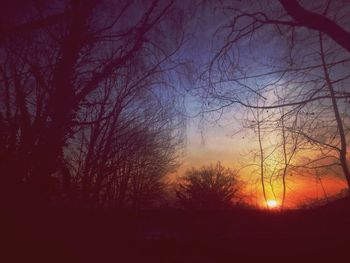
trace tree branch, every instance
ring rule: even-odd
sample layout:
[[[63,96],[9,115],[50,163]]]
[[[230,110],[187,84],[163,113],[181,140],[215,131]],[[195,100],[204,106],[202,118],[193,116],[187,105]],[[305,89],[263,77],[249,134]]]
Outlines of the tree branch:
[[[288,14],[296,21],[302,25],[310,29],[316,30],[326,34],[341,46],[345,49],[350,52],[350,33],[344,29],[335,22],[326,17],[309,11],[305,9],[295,0],[279,0],[282,5]]]

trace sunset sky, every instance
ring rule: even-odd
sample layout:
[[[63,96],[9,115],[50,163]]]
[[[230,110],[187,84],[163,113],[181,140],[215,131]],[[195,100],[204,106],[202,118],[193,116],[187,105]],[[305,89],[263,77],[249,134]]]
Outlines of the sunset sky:
[[[17,140],[14,145],[4,146],[5,152],[13,147],[18,163],[32,162],[21,175],[25,181],[35,173],[50,175],[68,164],[60,164],[66,155],[78,183],[84,181],[85,191],[90,191],[89,182],[94,182],[101,193],[121,189],[118,182],[117,172],[129,178],[133,173],[123,167],[121,160],[135,163],[134,155],[142,153],[142,158],[151,158],[151,153],[140,149],[154,147],[160,151],[151,164],[157,165],[160,181],[166,173],[173,183],[189,169],[217,163],[234,170],[241,182],[243,199],[252,206],[265,207],[268,200],[276,207],[282,202],[282,195],[286,192],[285,207],[296,208],[308,202],[331,198],[345,189],[350,180],[346,153],[349,149],[350,123],[349,93],[350,79],[349,70],[350,50],[329,32],[311,27],[307,18],[302,24],[286,5],[286,1],[248,1],[239,1],[125,1],[125,8],[110,1],[100,5],[96,0],[85,6],[81,3],[70,6],[70,2],[40,3],[37,7],[22,1],[12,4],[3,10],[6,43],[3,55],[2,81],[6,87],[0,109],[0,122],[6,114],[6,125],[15,126],[7,132]],[[338,1],[290,1],[289,8],[297,8],[301,3],[303,12],[314,18],[326,16],[342,34],[350,29],[349,6]],[[176,171],[170,171],[177,156],[179,165]],[[51,21],[51,15],[57,11],[63,13]],[[101,163],[93,160],[92,156],[101,157]],[[11,63],[15,63],[18,67],[16,75]],[[146,161],[138,163],[144,170]],[[67,20],[75,12],[80,15]],[[125,157],[120,157],[118,151],[122,151]],[[6,61],[14,55],[13,62]],[[25,152],[21,153],[22,142]]]
[[[239,177],[245,184],[244,191],[248,204],[265,207],[262,195],[259,171],[256,167],[257,161],[258,142],[256,134],[252,130],[243,127],[244,120],[249,116],[244,108],[238,105],[227,108],[221,111],[208,114],[203,112],[203,102],[197,95],[197,87],[206,83],[197,80],[188,84],[188,92],[185,99],[187,123],[186,136],[186,144],[184,154],[181,159],[181,164],[175,174],[170,175],[172,180],[183,175],[186,170],[192,167],[199,167],[203,165],[214,164],[219,161],[225,166],[238,171]],[[205,7],[196,18],[191,22],[191,26],[197,29],[186,45],[183,55],[193,61],[199,73],[205,71],[209,61],[215,56],[215,52],[222,43],[222,32],[215,30],[229,22],[229,17],[219,12],[207,12]],[[309,202],[331,197],[339,193],[346,188],[346,182],[340,172],[333,172],[318,177],[313,175],[301,173],[292,173],[287,178],[286,207],[295,208]],[[285,51],[285,39],[266,35],[260,35],[259,44],[254,50],[243,43],[239,50],[240,57],[239,62],[246,68],[257,74],[263,73],[274,67],[279,68],[274,64]],[[281,200],[281,181],[275,178],[273,185],[275,197],[268,182],[270,175],[267,171],[266,176],[266,190],[269,198],[276,199],[278,204]],[[262,85],[277,81],[271,76],[245,82],[249,85]],[[298,159],[307,158],[311,159],[318,154],[318,151],[299,153]],[[271,133],[264,146],[269,147],[279,135]],[[263,93],[270,102],[276,99],[276,95],[272,91]],[[224,89],[230,90],[230,83],[225,83]],[[345,68],[340,68],[338,72],[342,72]],[[293,83],[291,88],[285,88],[293,91]],[[305,46],[305,53],[309,52]],[[247,99],[242,95],[242,100]]]
[[[350,227],[350,0],[52,0],[3,0],[0,9],[0,230],[9,258],[25,257],[20,262],[41,258],[50,263],[55,258],[60,262],[84,262],[88,259],[122,262],[227,262],[264,262],[273,259],[288,260],[325,258],[323,252],[329,253],[328,262],[349,257]]]
[[[189,121],[187,131],[187,142],[181,164],[175,173],[170,176],[172,182],[183,175],[187,169],[193,168],[198,168],[204,165],[213,164],[220,162],[225,166],[238,171],[239,177],[244,183],[244,188],[243,192],[247,203],[254,206],[265,207],[265,203],[262,195],[260,177],[258,170],[248,165],[252,163],[252,151],[256,151],[258,147],[258,143],[254,135],[246,131],[236,132],[240,130],[240,124],[234,121],[231,125],[221,126],[215,125],[211,123],[201,124],[198,118]],[[296,208],[318,200],[330,198],[335,195],[346,189],[346,181],[339,175],[332,174],[325,176],[317,177],[310,175],[302,175],[294,174],[287,178],[286,208]],[[270,199],[275,199],[280,205],[281,197],[281,188],[278,182],[274,183],[275,198],[268,183],[266,183],[267,192]]]

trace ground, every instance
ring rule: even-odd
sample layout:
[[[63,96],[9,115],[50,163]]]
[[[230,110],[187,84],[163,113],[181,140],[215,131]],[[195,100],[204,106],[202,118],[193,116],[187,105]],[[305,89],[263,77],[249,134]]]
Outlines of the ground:
[[[53,209],[41,214],[31,214],[25,211],[19,216],[19,210],[16,216],[3,222],[4,230],[2,236],[6,242],[5,249],[12,260],[23,256],[27,258],[36,257],[44,262],[84,262],[91,260],[95,262],[180,262],[218,262],[222,261],[235,262],[244,262],[249,259],[257,261],[268,258],[279,261],[293,261],[310,258],[307,262],[313,262],[317,259],[327,259],[331,262],[337,262],[336,258],[340,257],[350,249],[350,199],[346,198],[314,209],[280,212],[276,211],[272,212],[238,208],[227,211],[187,211],[179,209],[158,209],[139,211],[125,211],[79,210]]]

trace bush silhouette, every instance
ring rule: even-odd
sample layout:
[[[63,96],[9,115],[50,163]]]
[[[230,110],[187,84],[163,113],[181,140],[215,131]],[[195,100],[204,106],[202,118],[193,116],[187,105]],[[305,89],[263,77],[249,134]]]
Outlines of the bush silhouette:
[[[200,209],[224,209],[232,207],[233,203],[233,198],[238,190],[238,183],[235,172],[227,168],[224,168],[219,162],[215,165],[203,166],[199,169],[192,169],[187,171],[176,189],[176,194],[180,202],[185,208]]]

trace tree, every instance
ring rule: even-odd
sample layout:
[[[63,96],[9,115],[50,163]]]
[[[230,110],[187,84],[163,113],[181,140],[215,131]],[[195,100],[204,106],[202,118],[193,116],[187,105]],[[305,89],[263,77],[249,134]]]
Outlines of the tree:
[[[175,1],[145,1],[135,3],[128,1],[95,1],[68,0],[58,3],[47,3],[41,2],[24,9],[18,8],[12,3],[11,15],[7,14],[8,22],[0,27],[1,60],[0,71],[1,76],[0,117],[1,132],[0,161],[2,193],[12,194],[21,184],[33,189],[33,193],[43,200],[48,198],[47,190],[54,175],[58,173],[65,174],[67,180],[70,176],[68,171],[73,168],[66,165],[67,150],[76,137],[90,122],[96,135],[109,126],[115,126],[105,134],[108,138],[104,143],[108,144],[115,129],[121,104],[108,104],[114,100],[120,102],[119,97],[132,95],[119,93],[117,89],[125,76],[130,78],[131,71],[138,71],[136,76],[144,78],[135,80],[133,88],[138,89],[147,82],[149,87],[151,81],[149,75],[160,74],[167,68],[174,69],[177,62],[169,58],[177,51],[183,39],[182,28],[183,16],[180,8],[175,5]],[[101,163],[106,162],[109,150],[105,146],[101,153]],[[154,79],[152,85],[161,84],[162,78]],[[86,118],[88,113],[97,118]],[[142,96],[141,94],[133,91],[133,95]],[[167,28],[172,28],[172,35],[168,32]],[[102,113],[97,116],[91,113],[96,112]],[[117,119],[109,118],[108,114],[112,115]],[[95,146],[94,140],[89,141]],[[135,86],[135,82],[142,83]]]
[[[235,174],[232,170],[225,168],[218,162],[216,165],[204,166],[199,169],[188,170],[181,180],[176,191],[176,194],[183,206],[188,208],[203,209],[221,209],[230,208],[233,204],[233,200],[238,190],[238,181]]]
[[[243,4],[223,1],[222,7],[229,22],[217,31],[216,36],[218,50],[209,65],[205,81],[208,83],[201,96],[206,98],[206,111],[221,113],[234,107],[243,107],[269,112],[270,118],[263,121],[265,128],[268,124],[276,137],[282,137],[284,143],[280,144],[284,166],[282,178],[284,182],[290,166],[296,168],[306,167],[315,171],[333,166],[337,172],[342,173],[349,186],[350,178],[347,153],[349,134],[349,111],[348,102],[350,95],[346,88],[349,84],[350,76],[347,71],[347,64],[349,60],[349,33],[347,29],[350,24],[349,18],[350,4],[339,1],[306,1],[282,0],[278,1],[247,1]],[[285,140],[298,138],[296,143],[303,146],[296,149],[290,148],[290,156],[296,161],[292,164],[284,146],[291,143]],[[304,154],[312,159],[304,163],[300,157]],[[283,108],[283,115],[277,112]]]
[[[147,86],[147,92],[142,91],[142,98],[136,99],[133,93],[123,101],[123,106],[116,115],[114,111],[109,117],[98,123],[92,123],[83,128],[74,140],[75,144],[79,145],[79,149],[70,149],[72,166],[77,168],[72,170],[72,176],[78,189],[80,201],[87,205],[118,208],[131,206],[137,208],[147,205],[159,198],[164,187],[163,178],[167,173],[176,167],[177,150],[181,147],[182,137],[182,126],[173,101],[168,101],[165,97],[161,99],[156,97],[151,91],[151,87]],[[158,103],[168,104],[162,106]]]

